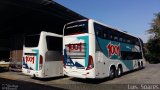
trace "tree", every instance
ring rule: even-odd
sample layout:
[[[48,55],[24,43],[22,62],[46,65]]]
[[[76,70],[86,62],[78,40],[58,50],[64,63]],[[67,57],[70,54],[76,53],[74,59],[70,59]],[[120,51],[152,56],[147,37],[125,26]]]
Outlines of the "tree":
[[[151,24],[151,29],[148,30],[148,33],[152,35],[152,38],[151,36],[147,43],[147,48],[149,52],[146,56],[148,58],[145,58],[149,60],[147,61],[156,62],[160,62],[160,12],[156,14],[155,13],[155,18],[154,18],[152,23]]]
[[[155,39],[159,38],[160,40],[160,12],[156,14],[155,13],[156,18],[152,20],[154,21],[151,23],[151,29],[148,30],[148,33],[153,35],[152,39],[153,37]]]

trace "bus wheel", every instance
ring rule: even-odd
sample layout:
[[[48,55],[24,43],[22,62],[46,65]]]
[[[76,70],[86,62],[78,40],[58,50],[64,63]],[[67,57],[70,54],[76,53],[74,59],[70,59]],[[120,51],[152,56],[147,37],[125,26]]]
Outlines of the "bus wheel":
[[[117,71],[113,68],[111,68],[110,70],[109,77],[110,81],[111,80],[115,78],[115,71]]]
[[[123,72],[122,67],[118,67],[118,69],[116,71],[116,77],[121,77]]]
[[[142,69],[141,68],[140,62],[138,62],[138,70]]]
[[[33,80],[34,79],[36,78],[35,74],[34,74],[30,76]]]
[[[144,68],[143,63],[142,61],[141,63],[141,68],[143,69]]]

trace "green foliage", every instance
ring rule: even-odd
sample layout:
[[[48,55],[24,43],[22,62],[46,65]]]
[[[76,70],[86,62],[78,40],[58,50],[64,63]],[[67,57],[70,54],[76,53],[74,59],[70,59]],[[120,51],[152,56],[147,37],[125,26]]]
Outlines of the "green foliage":
[[[151,53],[155,55],[160,55],[160,39],[150,39],[147,44],[147,47],[149,51],[149,53]]]
[[[146,58],[149,62],[154,63],[160,62],[160,13],[155,14],[156,17],[155,18],[151,24],[151,29],[147,30],[149,31],[147,32],[153,36],[148,40],[147,44],[147,48],[149,52],[149,53],[145,55]]]
[[[157,55],[151,54],[145,54],[145,56],[146,60],[150,63],[159,63],[160,61],[160,57],[155,56]]]
[[[151,29],[148,30],[148,33],[153,35],[153,37],[151,38],[155,39],[159,38],[160,40],[160,13],[156,14],[155,13],[156,18],[152,20],[154,21],[151,23]]]

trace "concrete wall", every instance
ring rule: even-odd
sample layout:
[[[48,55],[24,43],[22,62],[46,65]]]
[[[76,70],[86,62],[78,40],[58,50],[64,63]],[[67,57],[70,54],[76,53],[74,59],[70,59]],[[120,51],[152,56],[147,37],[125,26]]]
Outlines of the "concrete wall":
[[[10,52],[11,66],[13,68],[17,68],[21,69],[22,63],[23,48],[23,42],[24,34],[15,34],[17,35],[13,35],[13,37],[11,39],[11,48]]]

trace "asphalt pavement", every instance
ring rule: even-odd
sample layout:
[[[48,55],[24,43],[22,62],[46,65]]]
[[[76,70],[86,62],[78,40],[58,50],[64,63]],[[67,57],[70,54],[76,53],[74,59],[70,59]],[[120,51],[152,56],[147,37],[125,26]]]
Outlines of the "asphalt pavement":
[[[67,76],[57,77],[45,79],[37,79],[29,78],[31,77],[25,75],[20,72],[11,72],[13,71],[6,72],[4,71],[0,72],[0,83],[1,87],[0,89],[7,90],[48,90],[141,90],[160,90],[160,64],[147,64],[144,69],[138,70],[133,71],[125,73],[124,75],[118,78],[112,79],[114,80],[109,80],[108,78],[100,79],[83,79],[68,77]],[[14,87],[18,89],[6,89],[8,88],[12,87],[10,88]]]

